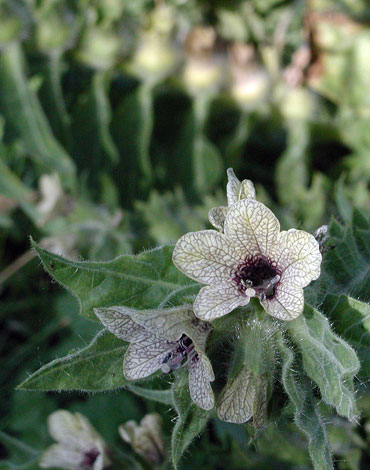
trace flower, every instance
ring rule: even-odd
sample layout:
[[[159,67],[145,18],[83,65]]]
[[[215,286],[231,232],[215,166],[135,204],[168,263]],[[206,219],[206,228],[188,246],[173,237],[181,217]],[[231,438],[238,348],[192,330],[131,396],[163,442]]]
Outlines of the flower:
[[[226,209],[222,233],[212,230],[187,233],[177,241],[173,254],[173,261],[177,268],[193,279],[207,285],[200,290],[193,307],[195,315],[202,320],[211,321],[228,313],[238,307],[247,305],[252,297],[257,297],[267,313],[281,320],[292,320],[302,313],[304,305],[303,287],[319,277],[322,258],[318,243],[312,235],[304,231],[293,229],[280,232],[280,224],[274,214],[263,204],[253,199],[240,199],[239,187],[239,201],[235,201],[234,181],[229,181],[228,188],[229,205]]]
[[[39,463],[40,467],[47,468],[56,467],[71,470],[101,470],[111,464],[105,450],[106,445],[103,439],[96,431],[87,418],[79,413],[71,413],[65,410],[58,410],[50,415],[48,419],[48,426],[50,435],[58,442],[50,446],[42,455]]]
[[[192,400],[202,409],[212,409],[214,405],[214,397],[210,383],[214,380],[214,376],[211,364],[205,353],[206,341],[212,329],[211,324],[201,321],[195,317],[191,306],[182,306],[176,308],[140,311],[122,307],[96,308],[94,312],[106,328],[119,338],[131,343],[125,354],[123,365],[123,373],[126,379],[134,381],[148,377],[160,369],[164,374],[187,365],[189,373],[189,389]]]
[[[119,433],[122,439],[131,445],[135,452],[142,456],[145,460],[154,465],[160,465],[164,460],[164,444],[162,434],[162,417],[157,413],[149,413],[141,420],[139,425],[133,420],[127,421],[126,423],[119,426]]]
[[[227,196],[228,206],[222,206],[213,208],[210,210],[208,215],[210,223],[217,229],[223,232],[223,228],[225,220],[228,210],[228,208],[240,200],[245,199],[255,199],[256,197],[255,189],[253,183],[249,180],[243,180],[241,183],[236,176],[232,168],[229,168],[227,171],[228,178],[227,189]]]
[[[219,418],[223,421],[241,424],[253,418],[253,424],[255,428],[259,428],[263,425],[265,417],[267,405],[267,389],[268,383],[264,376],[256,376],[244,365],[238,375],[229,382],[221,393],[217,407],[217,413]]]

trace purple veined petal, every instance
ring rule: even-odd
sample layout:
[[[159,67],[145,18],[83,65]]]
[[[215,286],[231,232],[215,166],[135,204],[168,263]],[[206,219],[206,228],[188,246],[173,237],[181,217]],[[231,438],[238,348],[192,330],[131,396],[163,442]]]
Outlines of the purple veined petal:
[[[159,369],[161,368],[165,356],[173,350],[177,343],[155,337],[154,335],[149,333],[146,339],[139,342],[131,343],[124,356],[123,369],[123,373],[126,379],[131,380],[136,380],[150,376]]]
[[[199,318],[205,321],[210,321],[223,316],[240,306],[243,306],[248,304],[250,300],[249,296],[239,292],[237,287],[231,283],[227,283],[216,284],[211,286],[207,286],[201,289],[196,298],[193,306],[195,315]]]
[[[228,278],[230,274],[230,269],[236,264],[238,264],[238,256],[240,255],[230,240],[222,234],[214,230],[203,230],[205,231],[191,232],[186,234],[178,240],[173,253],[173,261],[176,267],[191,278],[205,284],[219,283]]]
[[[189,372],[189,390],[191,398],[199,407],[206,410],[211,410],[214,406],[214,396],[210,382],[215,379],[211,364],[207,356],[202,351],[197,351],[196,355],[189,360],[188,368]]]
[[[282,273],[282,279],[287,281],[300,287],[305,287],[312,281],[317,279],[320,275],[320,270],[322,259],[319,244],[312,235],[302,230],[291,229],[288,231],[284,231],[280,233],[276,247],[276,254],[275,256],[277,265]]]
[[[295,319],[303,312],[304,306],[304,294],[302,288],[290,283],[287,281],[281,281],[279,285],[276,288],[274,298],[262,300],[261,303],[266,312],[272,316],[281,320],[288,321]]]
[[[243,199],[230,207],[224,225],[224,233],[238,248],[240,258],[253,255],[258,254],[269,257],[271,250],[275,245],[279,233],[280,227],[279,221],[272,212],[263,204],[255,200],[247,199]]]

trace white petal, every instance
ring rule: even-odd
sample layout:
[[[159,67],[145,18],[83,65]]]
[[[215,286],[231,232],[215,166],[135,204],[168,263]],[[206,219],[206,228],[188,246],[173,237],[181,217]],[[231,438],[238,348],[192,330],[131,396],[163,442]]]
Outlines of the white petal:
[[[226,283],[203,287],[196,297],[193,307],[195,315],[199,318],[206,321],[211,321],[225,315],[240,306],[249,304],[250,296],[240,294],[236,286]]]
[[[131,319],[136,323],[140,325],[147,330],[151,331],[157,336],[172,341],[178,340],[184,332],[184,323],[187,323],[195,318],[191,305],[183,306],[179,307],[154,310],[131,310]]]
[[[245,179],[247,180],[243,180],[241,184],[239,196],[239,200],[246,199],[256,199],[256,194],[255,190],[254,185],[252,181]]]
[[[96,442],[105,443],[87,418],[79,413],[71,413],[66,410],[58,410],[49,416],[48,420],[49,434],[57,441],[72,449],[83,451],[92,447],[94,447]]]
[[[175,266],[191,278],[206,284],[217,283],[221,282],[230,276],[230,269],[239,263],[238,254],[235,250],[233,244],[222,234],[213,230],[203,230],[205,231],[191,232],[186,234],[178,240],[173,253],[173,261]]]
[[[304,296],[303,289],[290,283],[289,281],[281,281],[277,286],[275,290],[275,296],[271,299],[265,299],[261,303],[266,312],[272,316],[281,320],[287,321],[292,320],[297,317],[303,312],[304,306]]]
[[[235,203],[239,200],[239,195],[241,186],[241,182],[239,180],[236,176],[232,168],[229,168],[227,171],[228,178],[227,189],[227,194],[228,206],[230,206]]]
[[[219,206],[221,207],[216,207],[211,209],[208,214],[208,217],[210,222],[214,227],[222,232],[223,232],[223,228],[225,219],[228,211],[228,207],[224,206]]]
[[[201,409],[209,410],[214,407],[214,397],[210,382],[214,380],[214,376],[211,364],[207,356],[203,352],[198,352],[198,358],[190,360],[188,365],[189,375],[189,389],[191,398]]]
[[[243,367],[238,375],[235,379],[231,379],[221,394],[217,410],[219,418],[224,421],[241,424],[248,421],[252,416],[252,408],[255,397],[256,390],[253,384],[252,375],[251,371],[244,367]]]
[[[83,459],[83,454],[79,451],[66,447],[60,444],[54,444],[47,448],[44,453],[43,453],[39,462],[40,467],[45,468],[52,468],[56,467],[68,470],[76,470],[80,469],[80,464]]]
[[[157,338],[152,334],[142,341],[137,343],[131,343],[125,354],[123,366],[123,372],[125,377],[129,380],[136,380],[147,377],[157,371],[161,366],[165,355],[174,348],[175,343]]]
[[[95,314],[107,329],[120,339],[127,341],[138,341],[147,335],[146,334],[144,328],[132,320],[129,316],[132,312],[132,309],[128,309],[124,307],[110,307],[108,308],[94,308],[94,312]]]
[[[320,276],[320,268],[322,259],[319,244],[313,236],[305,231],[292,229],[290,230],[281,232],[278,238],[277,245],[277,252],[275,259],[278,267],[282,272],[282,279],[288,280],[298,286],[303,287],[307,286],[310,282],[316,279]]]
[[[239,246],[239,250],[247,255],[251,256],[257,254],[261,254],[269,257],[272,247],[275,247],[276,240],[279,233],[280,225],[278,220],[272,212],[263,204],[255,200],[244,199],[230,207],[224,226],[224,234]]]

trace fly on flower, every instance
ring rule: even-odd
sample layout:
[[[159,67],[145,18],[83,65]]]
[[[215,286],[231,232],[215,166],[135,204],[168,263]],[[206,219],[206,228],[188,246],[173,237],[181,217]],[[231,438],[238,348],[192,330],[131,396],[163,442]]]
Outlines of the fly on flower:
[[[211,325],[196,318],[190,305],[177,308],[139,311],[121,307],[95,308],[94,312],[106,328],[119,338],[131,343],[125,354],[123,365],[123,373],[126,379],[135,381],[148,377],[160,369],[164,374],[186,366],[189,372],[189,389],[192,400],[202,409],[212,409],[214,405],[214,397],[210,383],[214,380],[214,376],[211,364],[205,353],[207,339],[212,329]]]
[[[173,263],[189,277],[207,285],[200,290],[193,307],[195,315],[202,320],[211,321],[228,313],[238,307],[247,305],[252,297],[257,297],[268,314],[281,320],[292,320],[302,313],[304,304],[303,288],[319,277],[322,257],[318,243],[312,235],[304,231],[293,229],[280,232],[280,224],[274,214],[263,204],[253,199],[244,198],[232,203],[236,199],[229,198],[229,204],[223,225],[223,233],[212,230],[205,230],[186,234],[178,240],[173,253]]]

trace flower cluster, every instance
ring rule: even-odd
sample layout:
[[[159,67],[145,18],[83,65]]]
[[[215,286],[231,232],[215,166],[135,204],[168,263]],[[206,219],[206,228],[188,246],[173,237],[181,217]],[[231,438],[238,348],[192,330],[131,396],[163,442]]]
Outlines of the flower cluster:
[[[205,352],[208,337],[212,330],[211,322],[241,306],[246,306],[252,297],[256,297],[268,314],[280,320],[291,321],[302,313],[304,305],[303,288],[319,277],[322,257],[319,244],[313,236],[305,231],[293,229],[281,232],[278,219],[265,205],[257,201],[253,184],[250,180],[239,181],[230,168],[228,172],[227,197],[228,205],[210,209],[209,220],[216,230],[206,230],[188,233],[179,239],[174,249],[173,260],[175,266],[189,277],[205,285],[200,290],[193,304],[174,308],[139,311],[120,306],[94,309],[96,315],[108,330],[120,338],[130,343],[123,360],[123,373],[126,379],[136,381],[150,376],[158,371],[166,374],[186,366],[189,373],[189,389],[191,398],[201,408],[207,410],[214,408],[214,396],[210,383],[215,379],[211,364]],[[240,423],[252,418],[257,428],[262,421],[266,404],[267,382],[244,366],[238,376],[229,382],[220,396],[217,408],[219,417],[224,420]]]

